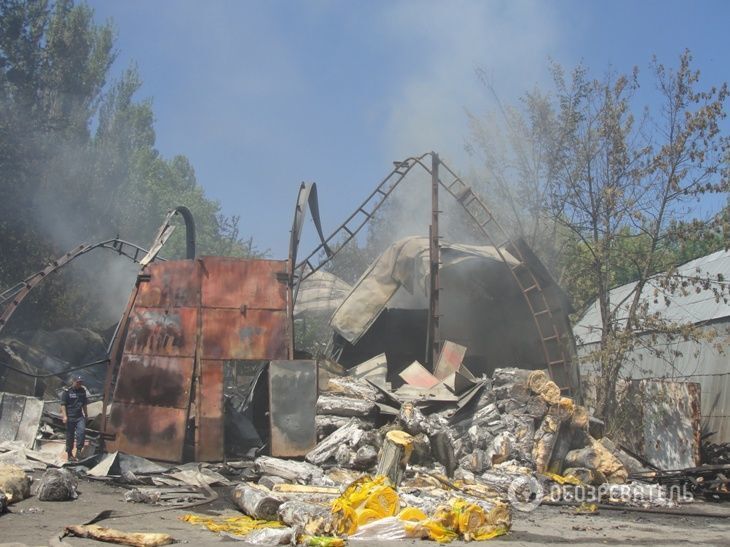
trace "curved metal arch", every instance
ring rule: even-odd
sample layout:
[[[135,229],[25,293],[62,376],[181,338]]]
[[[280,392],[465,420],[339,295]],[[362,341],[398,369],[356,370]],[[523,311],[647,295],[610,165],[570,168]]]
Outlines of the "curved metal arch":
[[[425,157],[430,156],[433,152],[429,152],[417,157],[411,157],[399,162],[395,162],[395,167],[361,203],[357,209],[334,231],[301,261],[295,265],[294,271],[302,271],[297,282],[298,283],[306,279],[325,265],[336,256],[339,251],[357,235],[360,231],[371,219],[387,198],[411,170],[415,166]],[[311,261],[324,250],[327,258],[317,263]]]
[[[12,315],[23,300],[33,289],[51,274],[65,266],[76,258],[96,249],[101,248],[111,250],[122,256],[126,257],[136,263],[141,263],[151,253],[139,245],[117,238],[113,238],[92,244],[82,244],[53,261],[45,268],[33,274],[21,282],[6,290],[0,294],[0,307],[3,311],[0,315],[0,333],[3,329]],[[165,260],[158,257],[152,259]]]

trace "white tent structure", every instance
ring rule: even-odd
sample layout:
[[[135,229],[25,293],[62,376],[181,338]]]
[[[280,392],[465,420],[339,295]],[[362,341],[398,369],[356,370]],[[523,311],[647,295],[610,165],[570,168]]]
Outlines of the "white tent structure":
[[[689,282],[686,288],[669,294],[660,286],[658,279],[649,281],[643,289],[642,298],[649,305],[649,313],[658,313],[666,320],[682,324],[692,323],[711,335],[704,341],[680,340],[660,342],[666,351],[661,357],[646,349],[638,349],[626,365],[624,375],[636,379],[669,379],[681,382],[697,382],[701,388],[701,412],[703,428],[716,433],[713,442],[730,442],[730,300],[727,296],[730,283],[730,251],[718,251],[680,266],[676,274]],[[594,302],[583,315],[574,328],[579,357],[587,355],[597,347],[601,337],[601,321],[598,303]],[[611,302],[620,302],[634,290],[635,282],[611,290]],[[581,364],[581,374],[590,374],[596,372],[594,364]],[[696,282],[702,280],[703,290],[696,291]],[[652,343],[646,335],[648,345]]]

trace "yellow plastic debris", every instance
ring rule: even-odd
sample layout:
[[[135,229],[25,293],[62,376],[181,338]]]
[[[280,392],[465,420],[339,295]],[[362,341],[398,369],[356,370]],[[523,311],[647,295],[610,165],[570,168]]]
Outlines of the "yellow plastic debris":
[[[357,519],[357,523],[358,527],[373,521],[383,518],[383,516],[378,512],[372,509],[361,509],[356,511]]]
[[[472,535],[471,539],[478,541],[483,541],[491,539],[507,534],[510,528],[500,525],[495,526],[488,526],[477,532]]]
[[[372,490],[365,502],[365,508],[372,510],[378,513],[381,518],[388,516],[394,516],[397,512],[399,508],[399,501],[397,493],[389,486],[375,486]]]
[[[301,544],[310,547],[345,547],[346,543],[343,539],[335,537],[319,536],[308,536],[306,535],[301,537]]]
[[[357,515],[354,509],[344,500],[339,498],[333,502],[332,508],[332,512],[334,516],[334,526],[335,530],[338,535],[349,535],[353,533],[357,530]]]
[[[548,472],[544,472],[543,475],[555,482],[561,485],[568,484],[577,486],[582,484],[578,478],[574,476],[565,476],[554,473]]]
[[[407,507],[400,511],[400,512],[397,516],[400,520],[409,521],[422,521],[428,518],[426,514],[418,508],[412,507]]]
[[[416,523],[408,523],[406,530],[414,534],[421,530],[431,539],[441,543],[447,543],[460,537],[466,541],[479,540],[486,540],[506,534],[511,526],[511,513],[507,504],[498,502],[487,512],[483,507],[460,498],[451,499],[448,505],[440,506],[435,512],[432,518]]]
[[[348,486],[340,497],[332,502],[332,512],[334,516],[335,529],[337,533],[349,535],[354,533],[360,525],[394,515],[399,511],[399,497],[385,476],[378,476],[374,478],[365,475]]]
[[[244,515],[231,517],[214,517],[191,514],[187,514],[181,517],[182,521],[195,525],[200,525],[204,526],[209,530],[216,533],[225,532],[237,535],[244,536],[255,530],[266,528],[279,528],[283,525],[276,521],[271,521],[257,520]]]
[[[575,510],[575,514],[581,514],[585,515],[596,514],[599,512],[598,506],[594,503],[582,502]]]
[[[470,533],[481,528],[486,522],[486,518],[484,510],[475,504],[458,499],[451,505],[457,517],[457,531],[462,534]]]
[[[417,537],[421,536],[442,543],[448,543],[458,538],[458,534],[432,519],[428,519],[420,522],[406,522],[405,527],[406,533],[410,536]]]

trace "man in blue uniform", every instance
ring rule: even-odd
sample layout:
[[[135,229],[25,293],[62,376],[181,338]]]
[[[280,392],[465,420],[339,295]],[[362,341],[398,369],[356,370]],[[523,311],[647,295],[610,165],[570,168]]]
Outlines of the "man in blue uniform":
[[[61,400],[61,412],[63,421],[66,425],[66,450],[69,461],[75,461],[76,459],[73,454],[74,440],[76,441],[76,455],[80,454],[81,450],[84,445],[86,420],[88,416],[87,405],[87,393],[80,376],[74,377],[72,385],[63,393]]]

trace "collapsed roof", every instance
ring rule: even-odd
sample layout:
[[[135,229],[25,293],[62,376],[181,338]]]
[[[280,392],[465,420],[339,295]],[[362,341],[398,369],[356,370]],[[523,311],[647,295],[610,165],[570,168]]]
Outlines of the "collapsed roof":
[[[297,303],[297,315],[301,317],[316,312],[331,311],[330,325],[335,334],[335,350],[340,349],[339,361],[345,365],[354,364],[381,353],[387,353],[392,378],[416,359],[424,362],[429,301],[429,240],[425,237],[412,236],[398,241],[386,249],[370,266],[352,288],[331,274],[318,272],[303,283]],[[521,263],[507,248],[469,245],[440,241],[441,306],[440,337],[467,347],[466,364],[476,373],[490,373],[496,368],[515,364],[532,369],[547,368],[539,334],[535,328],[533,315],[519,287],[512,278],[510,270]],[[572,309],[568,300],[525,244],[519,253],[539,275],[539,280],[552,314],[567,344],[571,344],[568,316]],[[577,386],[577,372],[572,365],[564,385]]]

